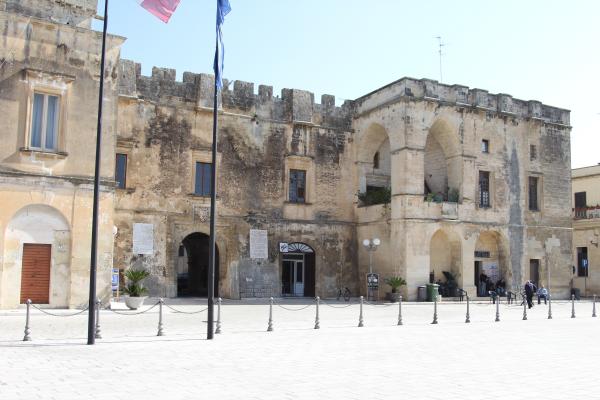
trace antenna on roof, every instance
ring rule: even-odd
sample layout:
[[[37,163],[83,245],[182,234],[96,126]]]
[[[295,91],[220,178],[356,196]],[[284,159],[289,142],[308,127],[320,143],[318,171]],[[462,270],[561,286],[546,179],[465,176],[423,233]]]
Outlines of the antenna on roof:
[[[447,44],[443,43],[442,38],[441,36],[437,36],[436,39],[438,39],[438,43],[439,49],[438,51],[439,55],[439,59],[440,79],[440,83],[444,82],[443,81],[442,64],[442,57],[443,55],[442,48]]]

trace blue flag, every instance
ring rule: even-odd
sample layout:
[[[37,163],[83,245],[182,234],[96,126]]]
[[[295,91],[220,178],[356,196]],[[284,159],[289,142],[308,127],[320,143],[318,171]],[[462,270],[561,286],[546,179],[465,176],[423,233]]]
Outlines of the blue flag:
[[[228,0],[217,0],[216,32],[217,36],[217,40],[214,63],[215,80],[217,89],[221,90],[223,86],[222,80],[222,76],[224,64],[224,47],[223,43],[222,30],[221,28],[224,22],[225,16],[232,10]]]

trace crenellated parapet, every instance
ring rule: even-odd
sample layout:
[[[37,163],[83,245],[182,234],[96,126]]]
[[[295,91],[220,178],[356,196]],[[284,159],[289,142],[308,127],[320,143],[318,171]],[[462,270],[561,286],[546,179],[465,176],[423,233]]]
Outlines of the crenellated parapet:
[[[546,105],[534,100],[527,101],[514,98],[507,94],[492,94],[485,90],[475,88],[471,89],[461,85],[447,85],[434,80],[426,79],[403,78],[355,100],[355,107],[358,115],[362,115],[403,99],[422,101],[430,101],[450,105],[473,108],[502,115],[541,120],[547,123],[570,126],[570,111],[563,109]]]
[[[321,104],[315,103],[314,94],[308,91],[295,89],[282,89],[281,97],[273,95],[273,86],[258,85],[258,93],[255,93],[255,84],[238,80],[231,83],[224,79],[224,87],[220,94],[219,100],[221,108],[226,111],[278,122],[290,122],[296,124],[317,125],[327,128],[345,130],[350,130],[353,111],[353,102],[347,101],[340,107],[335,106],[335,97],[331,95],[322,95]],[[182,81],[176,81],[176,71],[173,69],[153,67],[151,76],[142,76],[141,65],[129,60],[121,60],[119,68],[119,95],[160,104],[185,103],[201,109],[212,109],[214,93],[214,74],[184,72]]]

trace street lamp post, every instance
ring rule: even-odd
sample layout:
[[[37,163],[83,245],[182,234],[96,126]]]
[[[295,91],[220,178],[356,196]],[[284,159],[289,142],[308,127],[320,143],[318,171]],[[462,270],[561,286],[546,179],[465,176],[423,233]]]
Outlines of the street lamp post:
[[[363,240],[363,244],[369,254],[369,275],[370,277],[373,273],[372,258],[373,254],[377,249],[381,242],[379,238],[375,238],[371,239],[367,239]],[[368,293],[367,291],[368,299],[372,299],[372,288],[367,279],[367,285]]]

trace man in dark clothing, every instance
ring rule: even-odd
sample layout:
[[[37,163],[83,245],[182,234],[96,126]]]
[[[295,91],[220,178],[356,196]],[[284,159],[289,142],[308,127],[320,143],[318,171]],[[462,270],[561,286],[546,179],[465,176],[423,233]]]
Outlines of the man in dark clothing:
[[[533,306],[533,302],[532,301],[533,297],[537,290],[537,288],[532,282],[528,280],[525,284],[525,293],[527,301],[528,307],[530,310]]]

